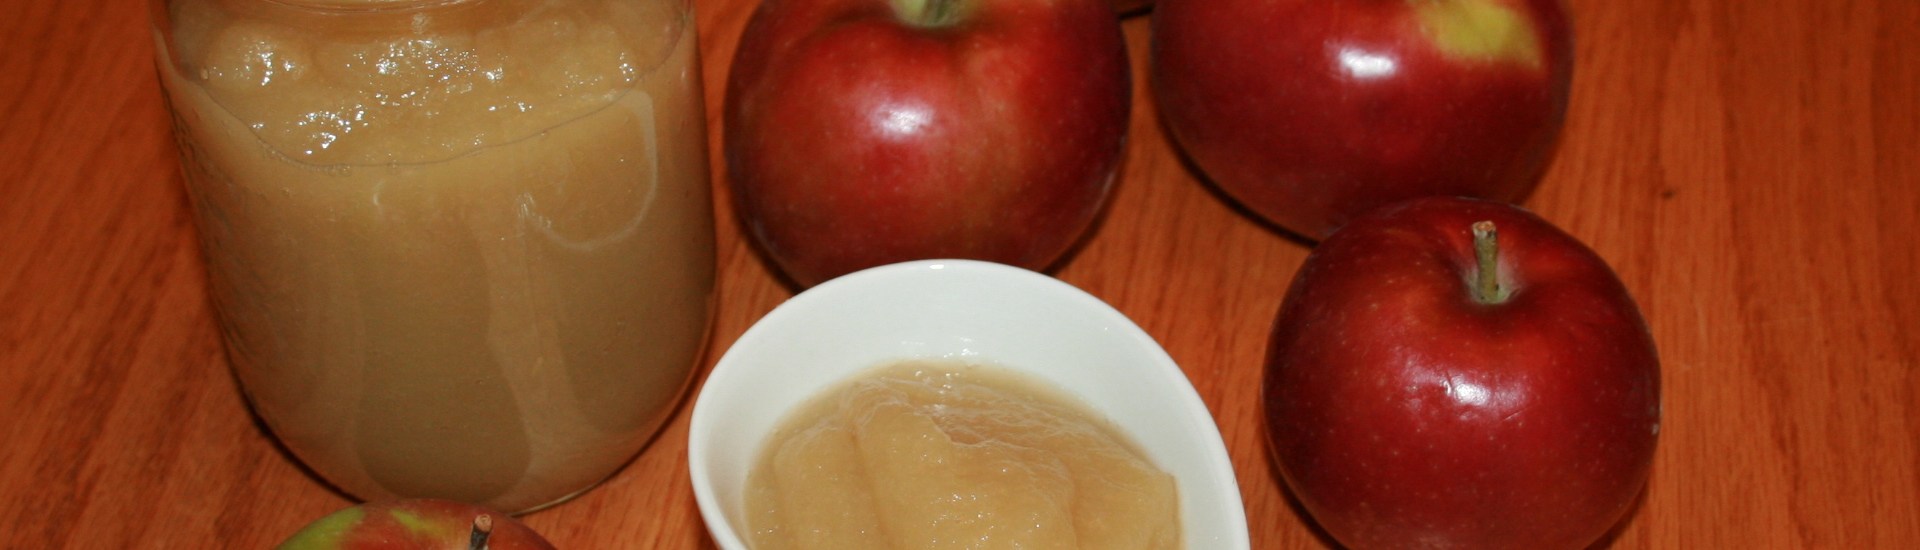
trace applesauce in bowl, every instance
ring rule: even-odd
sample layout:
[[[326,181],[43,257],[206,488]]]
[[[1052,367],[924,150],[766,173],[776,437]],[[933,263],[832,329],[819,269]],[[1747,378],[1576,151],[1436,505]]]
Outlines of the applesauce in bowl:
[[[956,360],[910,360],[858,374],[802,405],[769,435],[747,479],[747,526],[751,546],[757,550],[819,550],[843,548],[928,548],[989,546],[1003,548],[1093,548],[1107,550],[1174,550],[1181,549],[1177,483],[1143,455],[1125,433],[1063,391],[1003,366]]]
[[[800,293],[757,322],[720,359],[695,400],[689,442],[689,469],[701,513],[718,546],[731,550],[746,549],[754,527],[749,500],[751,471],[769,448],[769,437],[818,396],[876,368],[915,362],[990,366],[1052,389],[1084,406],[1089,419],[1112,428],[1145,462],[1171,479],[1180,548],[1233,549],[1249,547],[1245,518],[1234,473],[1213,418],[1180,369],[1149,336],[1101,300],[1050,277],[1010,266],[965,260],[937,260],[894,264],[846,275]],[[873,492],[885,493],[896,488],[872,483]]]
[[[334,485],[359,498],[433,497],[522,512],[562,500],[606,478],[639,451],[678,404],[704,346],[713,295],[714,242],[698,52],[691,11],[682,0],[157,0],[155,39],[215,306],[234,371],[255,412],[294,455]]]

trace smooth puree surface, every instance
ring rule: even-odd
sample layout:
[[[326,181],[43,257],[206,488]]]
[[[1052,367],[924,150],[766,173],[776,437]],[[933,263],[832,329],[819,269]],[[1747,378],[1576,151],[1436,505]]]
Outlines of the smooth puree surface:
[[[172,106],[216,306],[235,371],[257,412],[295,455],[338,487],[362,498],[439,496],[517,512],[558,501],[603,479],[636,454],[676,405],[703,344],[712,300],[714,257],[702,99],[693,24],[679,1],[468,0],[463,2],[306,2],[333,6],[317,11],[258,0],[177,0],[166,5],[172,33],[160,35],[161,71]]]
[[[883,367],[826,392],[788,417],[768,440],[747,480],[748,536],[755,550],[880,548],[1169,549],[1181,547],[1175,480],[1143,457],[1120,433],[1071,397],[1005,368],[945,361],[912,361]]]

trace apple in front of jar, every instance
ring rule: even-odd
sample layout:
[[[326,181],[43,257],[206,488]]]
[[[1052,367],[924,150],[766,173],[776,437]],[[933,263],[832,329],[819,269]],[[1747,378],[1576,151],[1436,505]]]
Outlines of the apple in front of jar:
[[[1040,271],[1051,266],[1087,231],[1106,198],[1117,169],[1128,122],[1131,94],[1125,44],[1112,3],[1098,0],[765,0],[750,18],[733,60],[723,113],[725,158],[734,197],[746,228],[789,279],[803,287],[863,268],[915,259],[960,258],[994,261]]]
[[[1316,241],[1366,210],[1421,196],[1471,196],[1507,202],[1519,202],[1536,184],[1555,148],[1565,114],[1573,63],[1568,11],[1562,0],[1161,0],[1153,12],[1151,77],[1163,119],[1183,151],[1217,187],[1254,212],[1292,232]]]
[[[478,506],[444,500],[424,499],[410,499],[367,503],[335,512],[310,524],[278,546],[279,550],[554,550],[551,544],[529,528],[505,514]]]
[[[1580,548],[1591,544],[1622,519],[1648,480],[1660,421],[1660,373],[1654,342],[1633,300],[1609,266],[1582,243],[1529,212],[1507,204],[1460,198],[1424,198],[1385,207],[1356,219],[1319,244],[1297,272],[1272,329],[1263,387],[1270,447],[1283,478],[1311,517],[1341,544],[1356,548]]]

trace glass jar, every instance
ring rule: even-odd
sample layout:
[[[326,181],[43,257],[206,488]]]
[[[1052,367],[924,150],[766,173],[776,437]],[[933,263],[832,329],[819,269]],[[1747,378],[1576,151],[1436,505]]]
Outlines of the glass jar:
[[[702,353],[712,307],[715,263],[702,91],[695,27],[685,0],[154,0],[159,71],[171,105],[187,188],[205,253],[212,297],[234,371],[255,412],[292,453],[335,486],[361,498],[432,497],[468,501],[519,513],[564,500],[607,477],[639,451],[674,410]]]

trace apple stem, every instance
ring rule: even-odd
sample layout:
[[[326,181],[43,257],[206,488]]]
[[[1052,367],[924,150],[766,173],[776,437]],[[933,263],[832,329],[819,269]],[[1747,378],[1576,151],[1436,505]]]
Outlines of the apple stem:
[[[1510,291],[1499,282],[1497,231],[1494,223],[1488,219],[1472,224],[1475,252],[1478,266],[1477,283],[1474,288],[1473,295],[1476,301],[1483,304],[1496,304],[1504,302],[1508,297]]]
[[[469,541],[469,550],[486,550],[490,536],[492,527],[492,521],[490,516],[485,514],[481,514],[474,519]]]

